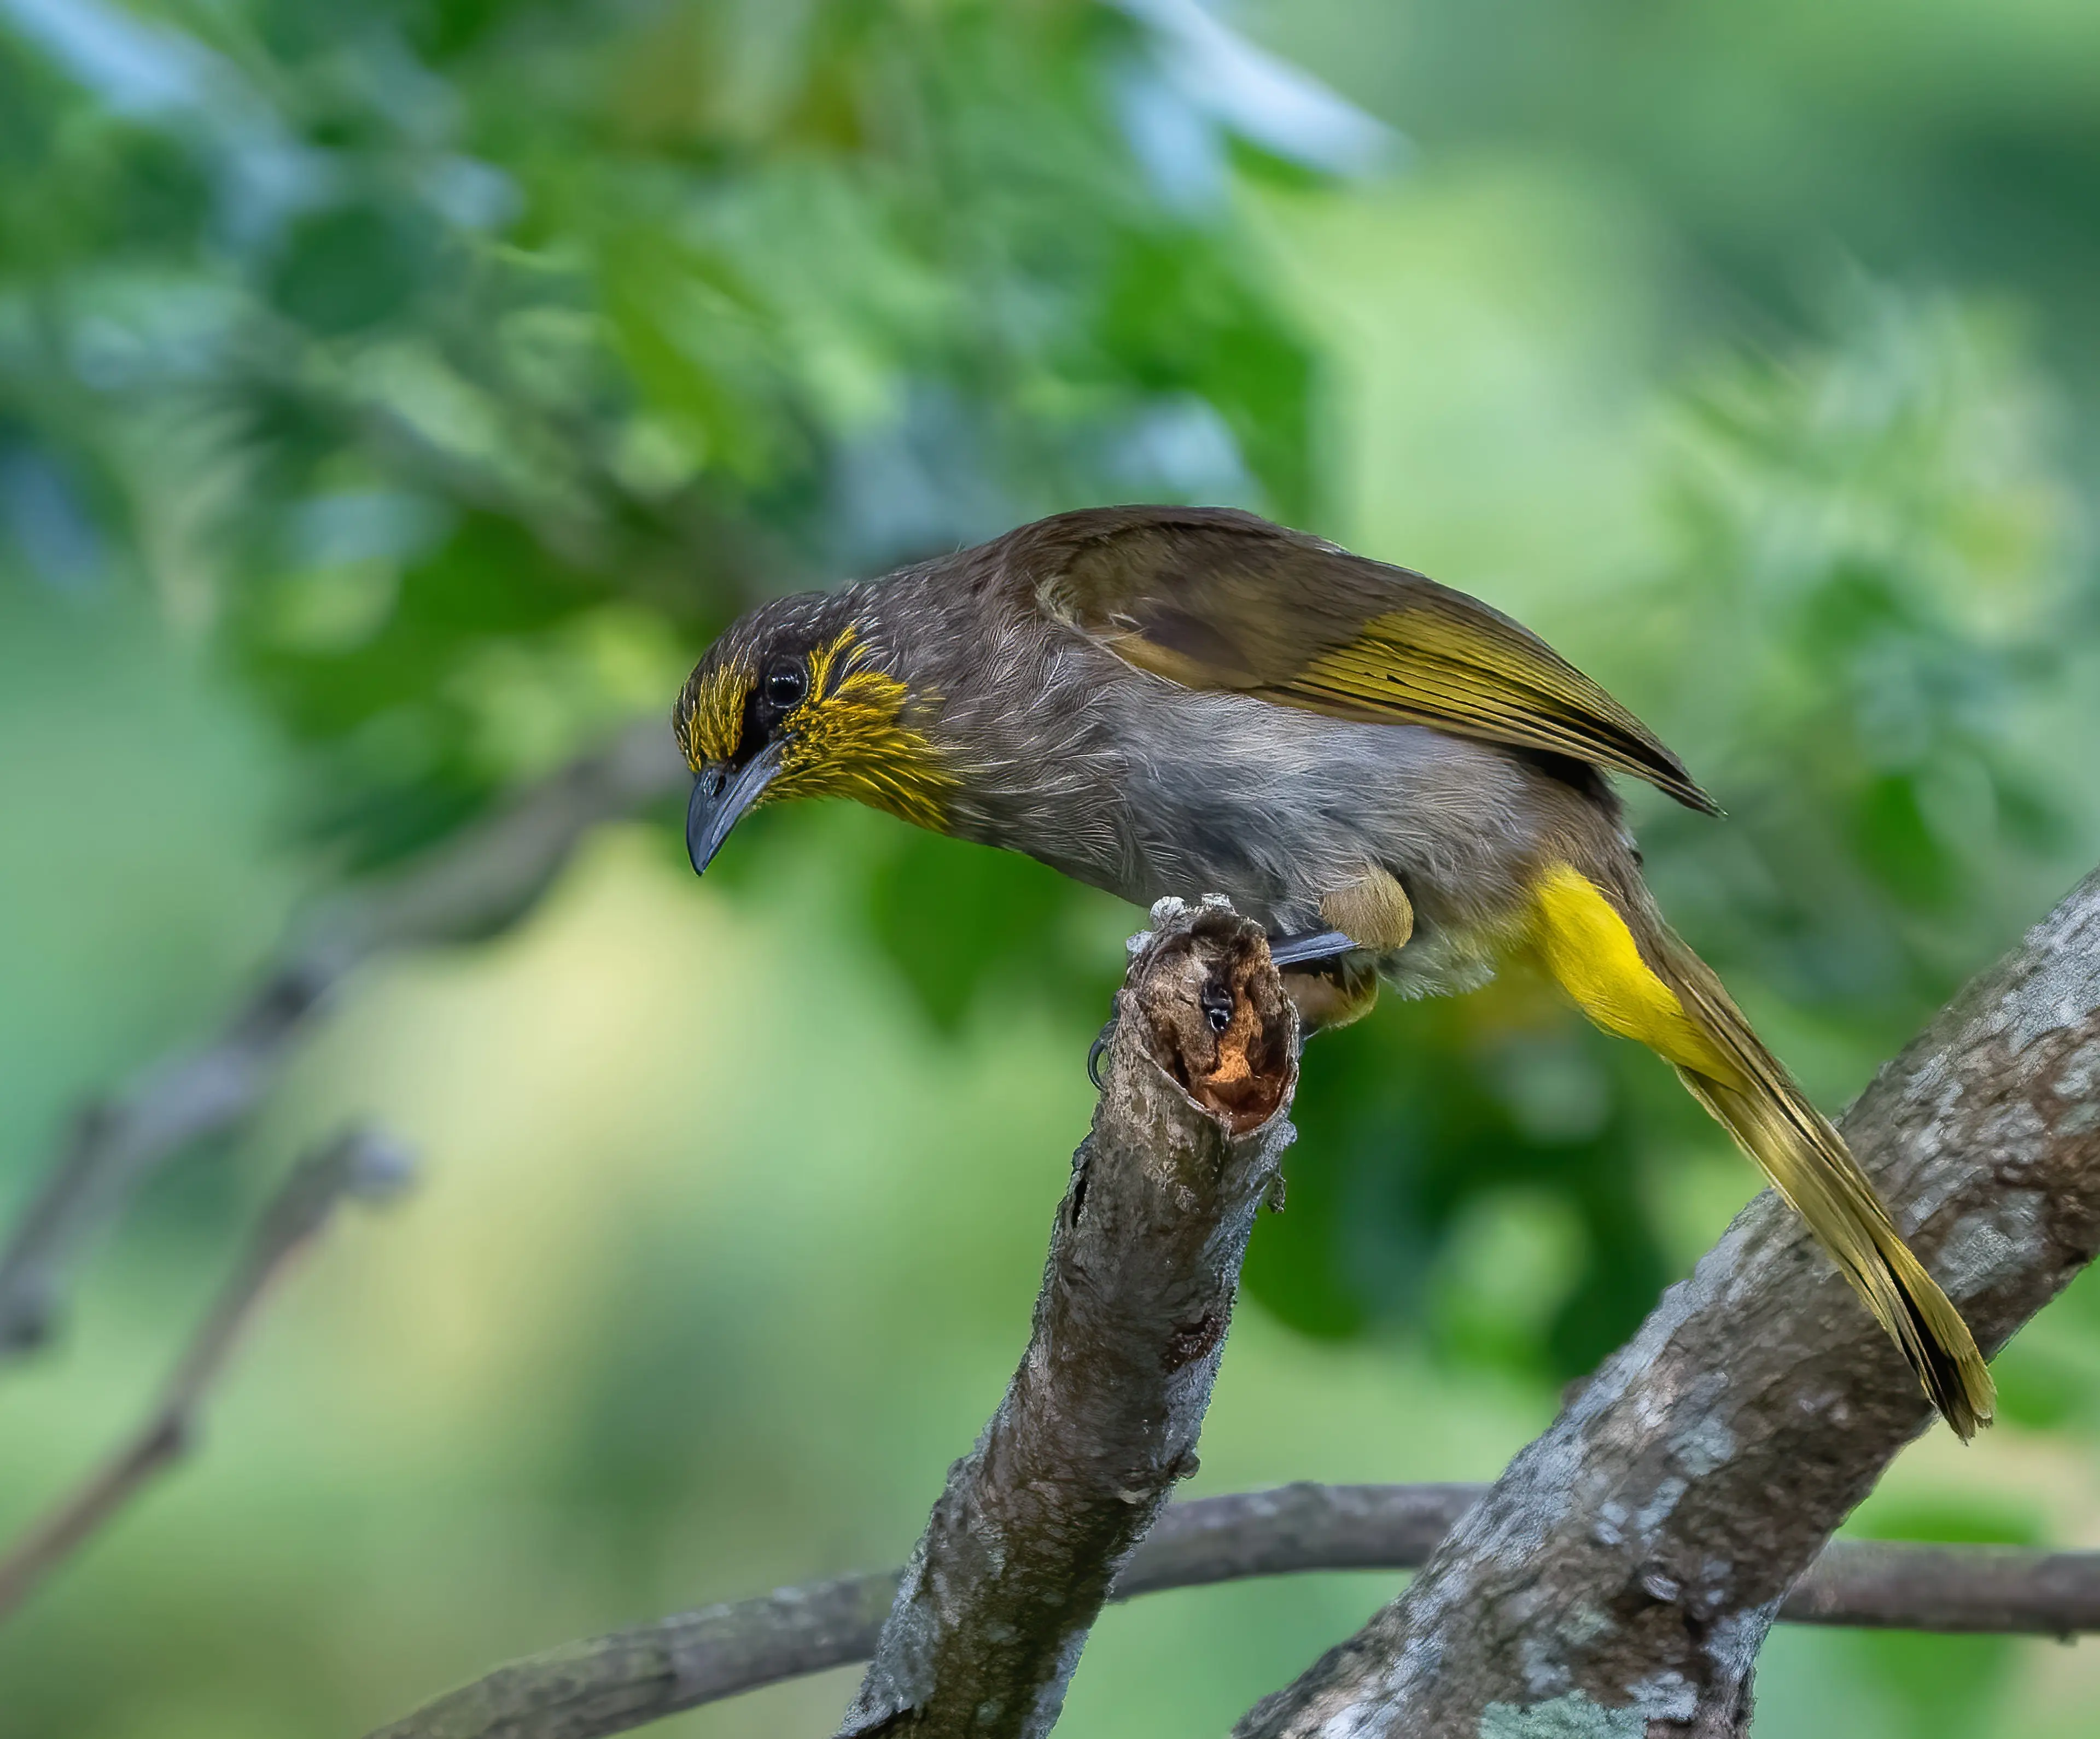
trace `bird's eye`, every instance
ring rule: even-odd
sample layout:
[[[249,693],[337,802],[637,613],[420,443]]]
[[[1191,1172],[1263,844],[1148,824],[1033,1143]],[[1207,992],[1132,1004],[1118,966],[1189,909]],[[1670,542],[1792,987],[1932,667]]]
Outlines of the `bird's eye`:
[[[800,660],[785,659],[775,661],[765,671],[763,681],[763,696],[768,705],[783,712],[798,704],[806,695],[808,684],[807,673]]]

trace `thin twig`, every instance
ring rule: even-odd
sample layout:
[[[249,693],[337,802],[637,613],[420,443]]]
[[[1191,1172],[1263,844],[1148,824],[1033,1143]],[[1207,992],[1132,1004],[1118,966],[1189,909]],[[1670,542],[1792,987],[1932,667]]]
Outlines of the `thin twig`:
[[[213,1043],[157,1066],[127,1094],[95,1105],[77,1118],[70,1137],[0,1253],[0,1360],[41,1346],[53,1331],[70,1271],[91,1236],[115,1219],[141,1184],[180,1151],[235,1131],[255,1111],[327,996],[353,968],[377,953],[406,947],[465,940],[501,929],[530,906],[592,828],[673,792],[682,772],[667,727],[649,720],[554,775],[413,868],[318,914]]]
[[[371,1131],[353,1128],[295,1166],[260,1218],[245,1256],[174,1367],[158,1402],[126,1445],[79,1488],[29,1529],[0,1560],[0,1618],[11,1613],[46,1576],[109,1521],[152,1476],[185,1454],[193,1438],[203,1403],[221,1375],[243,1331],[295,1256],[311,1244],[345,1196],[375,1199],[395,1193],[408,1179],[408,1163],[402,1150]]]
[[[371,1739],[596,1739],[784,1679],[867,1659],[903,1573],[894,1570],[838,1578],[688,1613],[516,1661],[371,1736]],[[1485,1485],[1299,1485],[1171,1503],[1115,1583],[1111,1600],[1260,1576],[1340,1569],[1401,1571],[1419,1569],[1445,1533],[1489,1490]],[[1833,1541],[1780,1609],[1783,1622],[2065,1637],[2100,1630],[2100,1552],[2049,1553],[2024,1549]]]

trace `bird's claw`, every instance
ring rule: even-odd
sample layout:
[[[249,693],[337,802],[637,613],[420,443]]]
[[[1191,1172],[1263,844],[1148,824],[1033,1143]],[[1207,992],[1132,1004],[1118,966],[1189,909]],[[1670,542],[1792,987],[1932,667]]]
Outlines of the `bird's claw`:
[[[1101,1061],[1113,1038],[1117,1025],[1116,1020],[1112,1017],[1101,1029],[1091,1046],[1086,1066],[1089,1079],[1097,1092],[1105,1090],[1105,1084],[1101,1070]]]

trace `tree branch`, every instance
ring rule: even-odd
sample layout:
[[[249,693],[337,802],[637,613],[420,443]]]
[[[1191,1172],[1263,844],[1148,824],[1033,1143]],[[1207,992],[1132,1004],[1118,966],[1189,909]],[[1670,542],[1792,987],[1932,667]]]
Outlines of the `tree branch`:
[[[972,1454],[957,1463],[922,1535],[841,1734],[1035,1739],[1054,1724],[1081,1647],[1118,1571],[1161,1509],[1174,1483],[1195,1469],[1194,1446],[1213,1384],[1249,1234],[1291,1132],[1284,1115],[1295,1082],[1296,1021],[1260,929],[1219,903],[1163,902],[1118,993],[1104,1089],[1056,1221],[1030,1341],[1007,1394]]]
[[[400,876],[340,903],[319,916],[214,1040],[200,1050],[163,1061],[127,1093],[86,1109],[0,1255],[0,1359],[40,1346],[51,1334],[70,1268],[92,1234],[117,1217],[128,1198],[165,1163],[194,1143],[236,1130],[260,1105],[317,1008],[346,973],[368,957],[393,948],[469,938],[500,928],[528,907],[593,827],[674,792],[682,772],[668,730],[655,720],[637,724],[605,748],[579,759]]]
[[[1688,1281],[1671,1289],[1635,1340],[1606,1364],[1445,1542],[1405,1594],[1240,1724],[1239,1739],[1352,1739],[1493,1732],[1503,1739],[1558,1734],[1719,1739],[1747,1732],[1754,1661],[1787,1591],[1897,1451],[1928,1423],[1929,1409],[1902,1362],[1788,1212],[1768,1194],[1749,1207]],[[1895,1207],[1899,1225],[1992,1350],[2093,1257],[2100,1229],[2100,874],[2083,883],[2005,963],[1969,986],[1896,1061],[1882,1070],[1842,1122],[1849,1141]]]
[[[847,1577],[682,1614],[518,1660],[370,1736],[370,1739],[598,1739],[770,1684],[869,1658],[902,1577],[895,1570]],[[1115,1582],[1110,1600],[1260,1576],[1316,1570],[1418,1569],[1445,1534],[1489,1490],[1478,1485],[1323,1486],[1305,1484],[1170,1504]],[[2059,1636],[2100,1630],[2100,1552],[2050,1553],[2014,1548],[1833,1542],[1780,1608],[1783,1622]]]
[[[1365,1733],[1480,1732],[1483,1672],[1467,1653],[1468,1626],[1480,1626],[1507,1735],[1727,1732],[1696,1724],[1708,1687],[1746,1706],[1749,1668],[1769,1621],[2061,1635],[2100,1628],[2100,1556],[1823,1540],[1930,1412],[1902,1363],[1771,1198],[1762,1198],[1475,1510],[1479,1487],[1290,1489],[1171,1506],[1115,1582],[1111,1598],[1232,1577],[1310,1569],[1415,1567],[1462,1514],[1464,1523],[1416,1587],[1444,1590],[1424,1623],[1442,1657],[1475,1672],[1475,1715],[1456,1727],[1394,1719],[1378,1699],[1375,1651],[1413,1594],[1244,1724],[1246,1731],[1332,1732],[1360,1713]],[[2099,1244],[2100,876],[2089,880],[1996,970],[1968,989],[1869,1090],[1845,1122],[1849,1137],[1899,1205],[1899,1217],[1994,1346],[2066,1282]],[[899,1573],[849,1578],[680,1616],[516,1662],[372,1736],[372,1739],[596,1739],[761,1684],[866,1657]],[[1614,1665],[1661,1714],[1598,1698],[1586,1687],[1599,1665]],[[1387,1681],[1433,1691],[1440,1658],[1399,1661]],[[1335,1726],[1294,1725],[1331,1686]],[[1087,1171],[1079,1171],[1058,1224],[1062,1240]]]
[[[205,1399],[219,1379],[243,1331],[295,1256],[312,1243],[344,1197],[377,1199],[397,1192],[408,1181],[410,1163],[401,1149],[369,1130],[354,1128],[296,1165],[266,1208],[252,1235],[249,1250],[176,1365],[158,1403],[125,1447],[77,1490],[29,1529],[0,1560],[0,1619],[11,1613],[55,1568],[101,1527],[153,1476],[183,1455],[190,1446]]]
[[[1833,1541],[1782,1601],[1778,1614],[1780,1622],[1952,1633],[2036,1635],[2065,1639],[2100,1630],[2100,1551],[2049,1551],[2017,1547]]]

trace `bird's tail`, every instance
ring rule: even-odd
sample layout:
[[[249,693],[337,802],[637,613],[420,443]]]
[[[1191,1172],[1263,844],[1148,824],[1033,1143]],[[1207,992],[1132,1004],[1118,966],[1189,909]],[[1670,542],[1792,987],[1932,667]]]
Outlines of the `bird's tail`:
[[[1734,1138],[1802,1217],[1908,1361],[1935,1407],[1965,1441],[1992,1418],[1995,1386],[1965,1321],[1904,1242],[1873,1186],[1837,1132],[1761,1042],[1713,972],[1665,925],[1635,876],[1609,892],[1570,866],[1555,865],[1533,887],[1529,938],[1545,966],[1592,1022],[1608,1031],[1640,1040],[1674,1065],[1688,1088]]]

